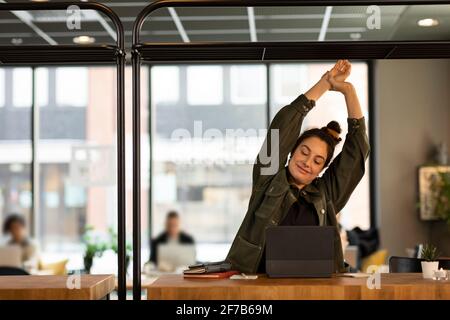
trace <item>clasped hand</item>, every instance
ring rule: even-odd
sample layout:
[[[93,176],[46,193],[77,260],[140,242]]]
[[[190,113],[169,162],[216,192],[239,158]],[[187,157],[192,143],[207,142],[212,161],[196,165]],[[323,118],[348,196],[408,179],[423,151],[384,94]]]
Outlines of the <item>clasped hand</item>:
[[[349,61],[340,59],[335,64],[332,69],[323,74],[321,78],[327,81],[329,85],[329,90],[338,92],[345,93],[352,88],[352,84],[345,81],[351,73],[351,65]]]

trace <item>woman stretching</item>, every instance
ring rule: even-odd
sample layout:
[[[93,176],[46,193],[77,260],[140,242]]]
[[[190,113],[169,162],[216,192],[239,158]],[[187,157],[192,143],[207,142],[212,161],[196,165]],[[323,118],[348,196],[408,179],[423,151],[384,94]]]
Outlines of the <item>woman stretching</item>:
[[[336,214],[340,212],[365,173],[365,163],[370,151],[364,118],[354,85],[345,81],[351,72],[351,65],[348,60],[339,60],[330,71],[326,72],[316,84],[278,112],[272,121],[263,145],[253,167],[253,177],[252,192],[247,212],[229,251],[226,260],[232,264],[233,269],[248,273],[265,272],[265,231],[268,227],[280,225],[312,226],[336,226],[334,245],[335,272],[345,272],[341,240],[338,232]],[[348,130],[342,150],[330,164],[336,145],[342,140],[339,136],[342,130],[336,121],[331,121],[327,126],[308,130],[299,135],[303,120],[309,111],[314,107],[316,102],[327,90],[338,91],[344,95],[348,114]],[[288,165],[284,166],[290,155]],[[322,170],[326,171],[319,177]]]

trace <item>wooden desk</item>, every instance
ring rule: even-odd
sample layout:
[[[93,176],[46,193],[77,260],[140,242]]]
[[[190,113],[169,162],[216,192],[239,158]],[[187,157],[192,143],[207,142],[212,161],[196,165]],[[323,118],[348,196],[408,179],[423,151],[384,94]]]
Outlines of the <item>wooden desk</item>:
[[[150,286],[157,278],[158,277],[142,277],[141,282],[141,286],[142,290],[143,290]],[[126,281],[126,289],[128,290],[132,290],[133,288],[133,283],[132,279]],[[118,281],[116,277],[115,284],[115,289],[118,290]]]
[[[441,299],[450,300],[450,281],[423,280],[421,273],[398,274],[381,274],[381,289],[368,289],[367,284],[367,278],[353,278],[332,276],[332,278],[315,279],[285,278],[271,279],[261,274],[257,280],[231,280],[183,279],[182,275],[167,275],[159,277],[154,283],[147,287],[147,298],[153,300],[170,299],[180,299],[193,300],[197,299],[214,300],[242,299],[257,300],[273,299],[278,300],[302,300],[321,299],[334,300],[387,299],[391,300],[398,299]]]
[[[31,275],[29,276],[0,276],[0,300],[97,300],[107,297],[114,289],[114,275],[80,275],[80,288],[69,289],[67,285],[68,276],[37,276]]]

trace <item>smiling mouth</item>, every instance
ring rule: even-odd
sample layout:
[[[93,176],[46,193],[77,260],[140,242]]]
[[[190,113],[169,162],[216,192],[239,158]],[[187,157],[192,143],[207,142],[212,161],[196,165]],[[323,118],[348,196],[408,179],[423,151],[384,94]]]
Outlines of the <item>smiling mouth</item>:
[[[302,173],[304,174],[308,174],[310,173],[301,167],[297,165],[298,170]]]

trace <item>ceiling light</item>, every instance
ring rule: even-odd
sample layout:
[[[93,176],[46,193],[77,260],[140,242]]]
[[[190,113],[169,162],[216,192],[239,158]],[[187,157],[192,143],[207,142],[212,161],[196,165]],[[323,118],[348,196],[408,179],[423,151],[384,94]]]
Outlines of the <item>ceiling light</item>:
[[[360,39],[361,37],[361,33],[350,33],[350,38],[356,40],[356,39]]]
[[[12,38],[11,41],[12,44],[15,45],[19,45],[23,43],[23,39],[21,38]]]
[[[94,37],[86,36],[78,36],[73,38],[73,42],[77,44],[91,44],[95,42],[95,38]]]
[[[437,26],[439,23],[437,19],[430,18],[426,18],[417,21],[418,26],[424,27],[428,27]]]

